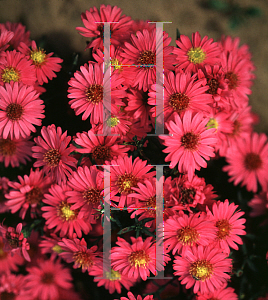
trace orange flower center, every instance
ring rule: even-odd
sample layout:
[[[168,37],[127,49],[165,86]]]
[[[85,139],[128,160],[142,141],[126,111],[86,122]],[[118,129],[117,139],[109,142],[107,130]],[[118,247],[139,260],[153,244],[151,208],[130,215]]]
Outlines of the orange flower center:
[[[12,103],[7,106],[6,111],[7,115],[10,120],[15,121],[20,120],[24,110],[22,106],[20,104],[14,103]]]
[[[194,279],[199,280],[205,281],[205,280],[210,278],[213,273],[213,266],[209,261],[205,260],[198,260],[192,263],[191,263],[189,272]]]
[[[199,143],[199,135],[191,132],[188,132],[182,136],[181,141],[182,146],[188,150],[194,151],[195,150],[196,150]]]
[[[101,85],[97,84],[93,84],[88,87],[86,91],[87,100],[92,103],[96,105],[98,105],[102,100],[103,102],[103,87]]]
[[[176,93],[172,95],[171,95],[169,100],[169,104],[173,109],[176,112],[180,112],[188,108],[190,100],[190,98],[184,94],[180,93]]]
[[[235,89],[238,85],[238,76],[234,73],[231,71],[229,73],[228,71],[225,75],[225,77],[228,81],[228,86],[230,90]]]
[[[262,161],[259,155],[260,154],[252,153],[248,153],[245,158],[244,160],[245,168],[251,171],[254,171],[262,167]]]
[[[20,80],[20,75],[19,71],[15,68],[11,67],[8,67],[2,70],[2,81],[8,83],[10,83],[12,81],[16,82]]]
[[[224,219],[222,220],[220,220],[216,222],[216,227],[218,228],[217,237],[220,239],[225,239],[230,235],[230,231],[232,227],[231,226],[228,220]]]
[[[43,198],[43,194],[42,190],[38,187],[33,187],[30,191],[25,194],[26,201],[31,204],[37,204],[41,202]]]
[[[189,226],[187,226],[182,228],[177,231],[177,237],[181,244],[186,245],[191,245],[191,246],[198,240],[200,235],[199,234],[196,229],[193,228]]]
[[[137,184],[138,180],[134,175],[125,173],[125,174],[118,177],[116,184],[120,193],[127,194],[131,193],[133,191],[132,188],[133,187],[137,187]]]
[[[146,67],[148,65],[149,65],[148,67],[154,67],[154,66],[156,62],[156,54],[150,50],[146,50],[146,51],[141,52],[137,61],[138,64]]]
[[[86,190],[85,190],[83,194],[83,198],[84,198],[86,203],[88,204],[92,204],[92,205],[96,204],[100,204],[103,198],[101,194],[101,191],[94,188],[90,188]]]
[[[100,146],[98,146],[93,149],[92,156],[96,162],[96,160],[100,160],[104,162],[106,160],[110,159],[111,157],[111,152],[110,148],[107,148],[109,147],[98,145]]]
[[[146,267],[146,266],[150,260],[150,258],[148,254],[143,250],[140,250],[132,252],[128,258],[129,263],[133,266],[137,267],[138,266]]]
[[[59,162],[60,162],[61,156],[58,149],[49,149],[44,155],[43,160],[47,165],[51,167],[55,167],[58,166]]]
[[[78,214],[78,210],[72,210],[70,209],[71,205],[64,201],[62,201],[60,205],[58,207],[58,214],[62,219],[62,220],[67,221],[71,221],[75,219],[77,219],[76,218]]]
[[[0,139],[0,153],[4,156],[11,156],[15,154],[16,152],[16,145],[13,140],[7,139]]]
[[[90,266],[93,266],[94,263],[92,259],[90,254],[85,252],[80,251],[73,254],[73,256],[74,262],[80,267],[86,268]]]

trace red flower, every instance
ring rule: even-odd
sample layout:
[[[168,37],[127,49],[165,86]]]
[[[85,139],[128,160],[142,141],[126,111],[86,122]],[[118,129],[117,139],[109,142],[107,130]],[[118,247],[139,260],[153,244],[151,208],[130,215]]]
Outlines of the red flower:
[[[13,32],[9,31],[5,28],[2,25],[1,27],[2,23],[0,26],[0,51],[2,51],[6,50],[9,46],[9,44],[8,44],[12,38],[13,38],[14,34]]]

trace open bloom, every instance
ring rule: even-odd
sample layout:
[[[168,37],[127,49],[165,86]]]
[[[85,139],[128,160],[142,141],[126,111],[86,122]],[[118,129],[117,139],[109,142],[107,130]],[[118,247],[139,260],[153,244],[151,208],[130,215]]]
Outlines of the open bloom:
[[[201,295],[203,294],[198,294],[196,298],[196,300],[209,300],[213,299],[222,300],[238,300],[238,295],[235,293],[233,288],[229,287],[228,288],[226,283],[223,287],[213,292],[211,292]]]
[[[127,292],[129,293],[127,294],[128,298],[124,297],[121,297],[120,300],[151,300],[155,299],[153,297],[153,295],[148,295],[144,298],[143,299],[141,295],[136,296],[138,297],[136,298],[131,292]]]
[[[188,173],[189,180],[191,180],[194,174],[195,169],[200,170],[201,166],[206,168],[207,164],[205,160],[209,160],[210,158],[215,156],[213,146],[217,141],[214,128],[207,129],[206,125],[208,121],[207,118],[204,118],[203,114],[198,112],[194,116],[191,111],[186,111],[182,119],[179,115],[175,115],[175,121],[170,121],[167,125],[170,135],[160,137],[164,144],[167,148],[162,151],[168,154],[164,161],[171,161],[170,168],[174,168],[178,163],[178,170],[182,173]]]
[[[193,292],[195,293],[199,292],[203,294],[215,291],[222,287],[227,281],[230,277],[229,273],[232,268],[232,259],[227,258],[227,254],[221,252],[221,249],[215,247],[211,245],[205,247],[201,246],[189,248],[183,257],[177,256],[176,255],[173,267],[175,271],[174,274],[178,276],[182,284],[185,284],[187,289],[193,287]]]

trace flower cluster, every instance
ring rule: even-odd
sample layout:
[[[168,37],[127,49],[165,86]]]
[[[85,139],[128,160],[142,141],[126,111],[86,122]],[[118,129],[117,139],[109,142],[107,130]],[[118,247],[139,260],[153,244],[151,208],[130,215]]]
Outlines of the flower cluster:
[[[101,5],[99,10],[95,6],[81,15],[84,27],[76,27],[82,35],[91,39],[85,49],[91,48],[92,57],[69,76],[67,94],[68,102],[76,117],[80,115],[85,124],[81,131],[70,137],[63,128],[54,124],[44,126],[36,133],[44,117],[43,84],[54,78],[61,68],[62,59],[38,47],[21,24],[0,24],[0,164],[14,169],[32,159],[36,159],[23,175],[12,178],[0,177],[0,216],[11,215],[24,221],[13,227],[0,226],[0,298],[40,300],[79,299],[93,286],[123,300],[154,300],[169,295],[174,298],[184,293],[197,300],[210,299],[238,299],[237,293],[230,282],[235,271],[236,253],[244,242],[245,228],[245,212],[240,210],[235,197],[228,199],[221,192],[219,197],[216,193],[223,179],[217,173],[213,184],[197,171],[215,172],[209,166],[218,160],[225,159],[223,171],[228,173],[230,182],[246,187],[247,192],[258,192],[248,204],[252,209],[251,216],[256,217],[264,214],[268,207],[268,150],[267,135],[253,131],[255,119],[248,102],[255,70],[247,45],[239,46],[239,39],[223,36],[219,42],[194,32],[191,39],[181,34],[176,41],[176,47],[170,46],[171,38],[157,27],[154,22],[134,21],[115,6]],[[91,285],[82,287],[80,296],[75,290],[81,283],[74,285],[71,280],[82,275]],[[106,39],[108,26],[110,30],[109,48]],[[158,288],[148,282],[153,276]],[[25,269],[19,275],[18,266]],[[162,129],[159,137],[154,133]]]

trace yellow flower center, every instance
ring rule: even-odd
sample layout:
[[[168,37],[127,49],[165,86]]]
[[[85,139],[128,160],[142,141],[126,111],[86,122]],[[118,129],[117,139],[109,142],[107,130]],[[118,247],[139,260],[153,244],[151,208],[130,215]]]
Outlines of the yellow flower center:
[[[132,265],[130,266],[135,266],[135,267],[139,266],[145,267],[148,263],[150,260],[150,258],[148,254],[143,250],[140,250],[132,252],[128,258],[129,262]]]
[[[118,59],[111,59],[111,66],[115,67],[114,68],[114,70],[118,70],[122,71],[123,70],[123,66],[122,68],[120,61],[119,63]]]
[[[217,129],[219,125],[216,119],[214,118],[210,118],[210,119],[206,125],[207,128],[209,129],[213,128]]]
[[[204,260],[197,260],[190,265],[190,269],[189,272],[192,276],[194,279],[199,280],[205,281],[205,280],[210,278],[213,273],[213,268],[212,264],[208,261]]]
[[[46,59],[46,55],[43,49],[40,50],[36,49],[32,51],[31,52],[30,57],[33,62],[34,65],[38,66],[42,65],[45,61]]]
[[[125,173],[124,175],[119,176],[117,181],[116,184],[120,193],[128,194],[132,192],[132,187],[137,187],[137,184],[138,180],[134,175]]]
[[[189,226],[187,226],[182,228],[177,231],[177,237],[180,242],[184,245],[191,245],[191,246],[198,240],[199,236],[199,234],[196,229],[193,228]]]
[[[3,69],[2,74],[2,81],[8,83],[10,83],[12,81],[16,82],[20,80],[20,75],[19,71],[15,68],[11,67],[6,67],[8,68]]]
[[[202,63],[205,59],[206,58],[206,54],[202,49],[201,47],[197,47],[196,48],[192,48],[187,52],[188,58],[188,59],[191,63],[198,64]]]
[[[59,205],[59,207],[58,209],[60,217],[65,221],[73,220],[76,219],[77,213],[78,213],[77,210],[71,210],[70,207],[71,205],[64,201]]]
[[[82,266],[83,268],[91,266],[94,264],[90,254],[87,254],[89,253],[78,251],[80,252],[76,252],[73,254],[73,258],[76,264],[80,267]]]
[[[119,272],[112,269],[111,268],[111,273],[109,272],[105,272],[105,276],[107,280],[108,278],[110,281],[121,280],[121,274]]]
[[[107,124],[108,126],[113,128],[113,127],[117,126],[118,123],[120,123],[119,119],[116,117],[112,117],[107,120]]]
[[[62,248],[58,245],[56,245],[52,247],[52,250],[57,253],[58,253],[58,254],[63,252]]]

